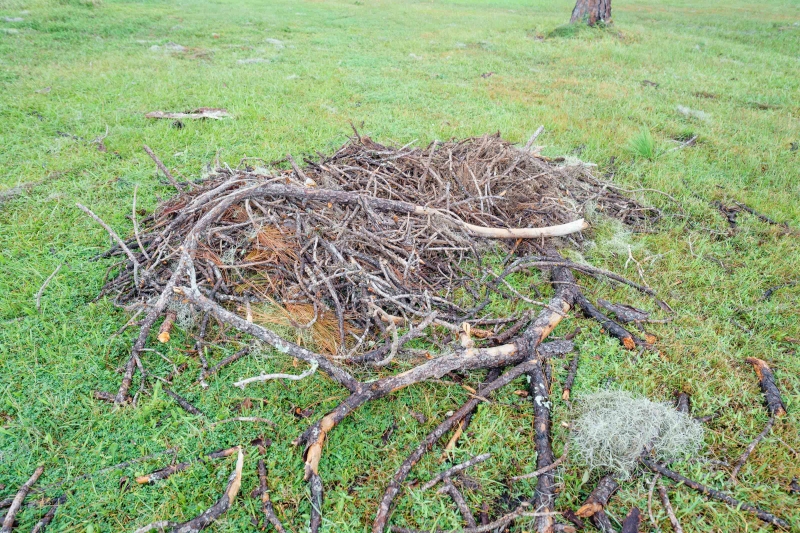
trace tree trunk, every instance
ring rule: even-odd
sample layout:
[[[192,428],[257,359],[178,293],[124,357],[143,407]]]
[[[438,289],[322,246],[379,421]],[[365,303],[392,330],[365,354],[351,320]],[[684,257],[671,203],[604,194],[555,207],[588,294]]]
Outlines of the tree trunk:
[[[611,0],[577,0],[571,16],[570,23],[582,22],[586,17],[589,25],[592,26],[599,21],[606,23],[611,23]]]

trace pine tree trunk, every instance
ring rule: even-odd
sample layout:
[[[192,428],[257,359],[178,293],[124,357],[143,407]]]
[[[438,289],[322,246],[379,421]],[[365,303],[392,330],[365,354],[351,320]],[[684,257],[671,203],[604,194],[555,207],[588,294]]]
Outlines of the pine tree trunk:
[[[599,21],[606,23],[611,23],[611,0],[577,0],[571,16],[570,23],[582,22],[586,18],[589,25],[592,26]]]

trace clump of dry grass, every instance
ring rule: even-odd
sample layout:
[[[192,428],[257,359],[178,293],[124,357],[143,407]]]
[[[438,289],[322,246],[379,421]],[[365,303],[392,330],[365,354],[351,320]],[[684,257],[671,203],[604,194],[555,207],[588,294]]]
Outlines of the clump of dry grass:
[[[313,304],[306,304],[290,303],[283,306],[273,302],[272,304],[257,309],[253,309],[252,313],[254,321],[263,325],[284,327],[292,330],[296,337],[298,344],[318,349],[322,353],[332,355],[337,353],[340,343],[338,320],[334,313],[325,309],[319,309],[316,313]],[[344,326],[346,334],[353,329],[345,320]]]
[[[643,452],[652,451],[659,460],[668,461],[679,459],[697,452],[703,441],[703,426],[687,414],[676,411],[669,403],[653,402],[646,398],[636,397],[625,391],[611,390],[593,393],[583,397],[578,404],[579,415],[573,426],[572,449],[580,462],[592,469],[598,468],[612,471],[620,477],[627,478],[635,468]]]
[[[290,236],[283,232],[277,226],[263,226],[256,234],[253,239],[253,244],[251,249],[245,257],[246,261],[252,263],[272,263],[289,264],[294,262],[297,258],[297,246]]]

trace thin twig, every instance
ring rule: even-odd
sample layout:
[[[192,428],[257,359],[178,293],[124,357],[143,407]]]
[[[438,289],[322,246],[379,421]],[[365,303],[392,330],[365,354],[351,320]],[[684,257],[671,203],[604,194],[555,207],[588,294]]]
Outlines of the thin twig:
[[[42,285],[37,292],[35,298],[36,307],[37,311],[40,311],[41,302],[41,298],[45,290],[51,281],[62,268],[63,264],[59,264],[53,272],[46,279]]]
[[[438,474],[433,478],[422,486],[421,490],[425,491],[433,487],[441,480],[452,477],[457,474],[473,466],[485,461],[491,457],[492,453],[485,453],[476,456],[462,463],[456,465]]]
[[[537,477],[556,468],[566,461],[568,456],[569,444],[569,440],[567,440],[564,445],[562,456],[561,456],[549,465],[530,473],[518,476],[510,477],[511,481],[517,481]]]
[[[156,164],[159,169],[163,172],[173,187],[175,187],[178,192],[182,192],[182,189],[176,180],[160,159],[156,155],[145,143],[143,146],[144,150]]]

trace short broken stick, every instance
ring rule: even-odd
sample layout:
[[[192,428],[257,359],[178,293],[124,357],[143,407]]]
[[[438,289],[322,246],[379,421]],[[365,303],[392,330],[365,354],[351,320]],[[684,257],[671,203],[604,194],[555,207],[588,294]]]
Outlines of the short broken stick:
[[[13,528],[16,516],[24,500],[28,494],[31,488],[36,482],[44,471],[44,466],[38,466],[31,476],[20,488],[13,500],[3,521],[0,533],[11,533]]]
[[[159,329],[159,332],[157,338],[160,343],[165,343],[169,342],[171,336],[170,333],[175,321],[177,318],[177,312],[173,310],[169,310],[165,313],[165,317]]]
[[[209,459],[213,459],[231,456],[240,449],[238,446],[228,448],[215,451],[193,460],[175,464],[136,478],[135,481],[139,484],[146,484],[165,479],[175,473],[185,470],[193,464],[197,462],[204,462]]]
[[[766,362],[757,358],[752,357],[746,358],[746,362],[750,363],[754,368],[759,380],[760,386],[764,395],[769,413],[772,417],[780,417],[786,414],[786,409],[776,384],[774,374]]]
[[[577,373],[580,354],[576,353],[570,362],[568,374],[565,380],[562,391],[562,400],[566,401],[570,401],[571,390],[575,380]]]
[[[548,382],[546,378],[542,361],[537,359],[537,364],[527,374],[530,379],[530,395],[533,402],[534,418],[534,442],[537,453],[536,465],[538,470],[545,471],[537,479],[533,503],[535,509],[542,512],[541,516],[536,517],[535,525],[537,533],[552,533],[555,525],[555,521],[552,514],[554,510],[556,491],[554,474],[552,468],[548,469],[555,461],[551,440],[551,430],[552,422]]]
[[[715,490],[675,472],[663,465],[647,458],[641,458],[640,461],[650,470],[674,481],[681,483],[694,490],[726,504],[735,509],[741,509],[753,513],[759,518],[764,521],[786,529],[790,527],[788,522],[774,515],[754,506],[736,499],[720,491]]]
[[[643,340],[633,335],[625,328],[606,316],[601,312],[592,304],[588,300],[579,290],[576,295],[576,305],[580,307],[587,316],[598,321],[608,334],[620,340],[624,347],[632,351],[637,345],[641,346],[647,344]]]
[[[575,514],[581,518],[589,518],[594,525],[604,533],[613,533],[614,530],[604,510],[607,505],[610,498],[619,486],[612,476],[608,475],[600,480],[595,488],[584,503]]]
[[[424,484],[420,489],[424,491],[429,489],[436,485],[440,481],[451,477],[475,465],[485,461],[491,457],[492,453],[485,453],[476,456],[462,463],[456,465],[438,474],[428,482]]]

